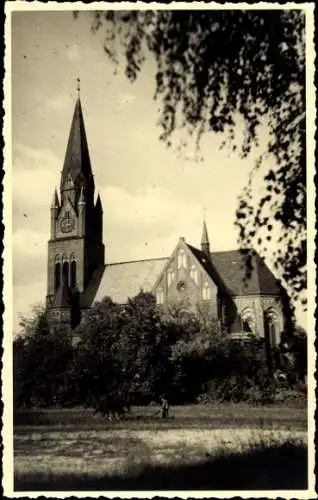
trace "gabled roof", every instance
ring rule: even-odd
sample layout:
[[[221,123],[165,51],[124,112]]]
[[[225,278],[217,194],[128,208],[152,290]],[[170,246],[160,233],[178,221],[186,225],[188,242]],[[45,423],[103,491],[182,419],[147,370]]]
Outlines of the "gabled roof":
[[[99,288],[94,301],[102,300],[105,296],[110,296],[114,302],[121,303],[126,303],[128,299],[137,295],[141,289],[146,292],[150,292],[157,278],[163,267],[168,260],[167,258],[160,258],[156,259],[151,259],[109,264],[107,265]]]
[[[69,172],[71,176],[74,183],[80,174],[81,174],[85,177],[86,181],[92,184],[94,183],[93,178],[86,135],[82,110],[80,98],[78,97],[76,102],[71,126],[62,173],[61,180],[61,188],[67,178]]]
[[[68,286],[62,281],[55,294],[52,306],[54,308],[59,308],[70,309],[72,305],[72,298],[70,290]]]
[[[218,287],[221,292],[232,296],[253,295],[281,295],[281,288],[274,276],[255,251],[252,262],[253,267],[250,278],[244,281],[246,275],[245,256],[238,250],[219,252],[212,252],[210,260],[205,253],[185,242],[189,250],[200,263],[204,269]],[[151,259],[111,264],[107,265],[98,291],[95,300],[100,300],[106,296],[110,296],[114,302],[125,303],[127,299],[136,295],[142,290],[150,292],[170,258]]]

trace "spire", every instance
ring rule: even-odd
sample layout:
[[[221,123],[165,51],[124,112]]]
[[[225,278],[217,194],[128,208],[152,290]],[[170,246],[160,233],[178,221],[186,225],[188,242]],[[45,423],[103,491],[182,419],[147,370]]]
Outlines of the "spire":
[[[98,194],[96,202],[96,209],[102,213],[103,212],[102,208],[101,197],[100,199],[100,194]]]
[[[78,205],[82,205],[81,206],[85,205],[85,200],[83,186],[82,184],[81,188],[80,195],[78,203]]]
[[[73,115],[69,137],[67,145],[61,180],[61,189],[62,189],[67,178],[69,172],[74,182],[75,183],[79,175],[85,178],[83,180],[90,187],[93,192],[94,188],[94,181],[90,161],[88,146],[85,129],[81,103],[80,96],[80,81],[78,77],[77,82],[77,98]]]
[[[203,228],[201,242],[201,250],[208,255],[210,254],[210,246],[207,228],[205,219],[204,217],[203,224]]]
[[[57,189],[55,188],[52,201],[51,206],[51,208],[59,208],[59,201],[58,196]]]

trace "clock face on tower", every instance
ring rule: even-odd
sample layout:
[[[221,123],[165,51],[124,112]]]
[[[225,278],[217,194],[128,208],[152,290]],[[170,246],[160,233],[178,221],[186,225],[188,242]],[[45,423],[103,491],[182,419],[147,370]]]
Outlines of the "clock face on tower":
[[[67,233],[72,231],[74,227],[75,223],[74,219],[72,218],[68,215],[68,216],[63,218],[60,223],[60,228],[63,233]]]

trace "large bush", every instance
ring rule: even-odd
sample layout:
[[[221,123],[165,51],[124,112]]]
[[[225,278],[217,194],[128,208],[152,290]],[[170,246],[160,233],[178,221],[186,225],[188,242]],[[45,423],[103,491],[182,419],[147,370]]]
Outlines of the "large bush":
[[[116,305],[110,299],[106,299],[94,306],[89,313],[84,323],[78,327],[76,334],[80,336],[81,341],[77,349],[75,369],[80,392],[83,396],[83,402],[103,411],[113,401],[123,401],[128,406],[133,403],[138,404],[145,404],[159,397],[166,389],[169,370],[168,340],[169,329],[164,328],[153,295],[141,292],[133,299],[129,300],[125,306]]]
[[[305,370],[305,343],[302,336],[289,338],[287,353],[282,346],[278,358],[280,370],[292,352],[294,362],[284,370],[288,374],[286,388],[282,387],[268,370],[265,344],[263,340],[252,338],[248,341],[235,340],[212,318],[175,307],[162,316],[151,294],[141,292],[123,307],[106,298],[92,307],[85,319],[72,334],[58,327],[49,330],[44,311],[37,311],[32,319],[24,322],[24,333],[14,341],[14,387],[15,407],[32,406],[71,405],[80,404],[92,407],[106,415],[110,411],[120,414],[132,404],[147,404],[165,395],[172,404],[191,403],[197,401],[246,401],[260,404],[271,403],[284,396],[282,389],[291,392],[298,378],[292,375]],[[77,339],[77,343],[72,342],[72,337]],[[286,338],[281,345],[286,347]]]

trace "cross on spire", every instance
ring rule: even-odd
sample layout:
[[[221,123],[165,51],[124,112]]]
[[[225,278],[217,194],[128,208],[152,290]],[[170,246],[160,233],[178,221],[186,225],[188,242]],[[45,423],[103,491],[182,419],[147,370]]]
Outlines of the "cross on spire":
[[[80,78],[76,78],[77,85],[76,87],[78,94],[75,105],[72,122],[67,145],[63,168],[61,178],[61,191],[64,191],[70,177],[75,186],[78,177],[81,173],[81,179],[84,175],[87,183],[86,202],[89,203],[92,199],[94,191],[94,181],[92,172],[84,123],[80,97],[79,95],[80,89]]]
[[[80,79],[78,76],[77,81],[77,89],[78,97],[80,97]]]

